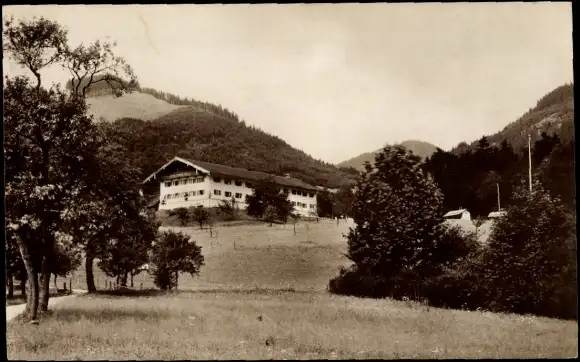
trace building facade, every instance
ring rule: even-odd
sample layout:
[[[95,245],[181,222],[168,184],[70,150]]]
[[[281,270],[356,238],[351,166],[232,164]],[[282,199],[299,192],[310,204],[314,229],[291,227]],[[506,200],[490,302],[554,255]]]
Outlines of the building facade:
[[[317,211],[317,188],[302,181],[288,176],[284,177],[221,165],[176,157],[145,179],[144,184],[151,183],[159,183],[159,210],[167,210],[183,207],[187,208],[201,205],[205,207],[217,207],[222,200],[235,201],[237,207],[244,210],[247,206],[245,197],[252,194],[254,185],[259,182],[269,179],[280,188],[281,192],[288,192],[288,199],[292,204],[295,212],[303,216],[313,216]]]

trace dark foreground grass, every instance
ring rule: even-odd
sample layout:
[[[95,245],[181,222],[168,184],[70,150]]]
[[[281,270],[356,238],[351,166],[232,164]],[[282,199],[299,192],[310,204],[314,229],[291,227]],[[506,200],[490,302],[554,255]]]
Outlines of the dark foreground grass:
[[[435,309],[412,303],[344,297],[312,292],[299,293],[265,290],[248,292],[209,292],[169,293],[151,292],[130,296],[87,295],[64,301],[36,327],[16,321],[7,324],[8,359],[28,360],[114,359],[297,359],[488,358],[575,357],[578,348],[577,323],[536,317]]]

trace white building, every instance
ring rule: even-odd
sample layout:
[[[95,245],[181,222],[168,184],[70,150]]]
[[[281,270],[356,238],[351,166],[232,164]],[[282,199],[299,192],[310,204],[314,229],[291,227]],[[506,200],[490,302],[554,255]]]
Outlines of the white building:
[[[455,210],[447,212],[443,217],[446,219],[456,219],[471,220],[470,213],[465,209],[458,209],[460,210]]]
[[[201,205],[205,207],[217,207],[222,200],[235,200],[240,209],[245,209],[247,205],[245,201],[246,196],[253,193],[252,187],[255,183],[269,179],[279,186],[281,191],[287,191],[289,200],[294,207],[295,212],[304,216],[308,216],[317,212],[317,188],[295,178],[278,176],[270,174],[205,162],[189,160],[179,157],[175,157],[145,179],[142,183],[159,183],[159,210],[165,210],[183,207],[189,207]]]

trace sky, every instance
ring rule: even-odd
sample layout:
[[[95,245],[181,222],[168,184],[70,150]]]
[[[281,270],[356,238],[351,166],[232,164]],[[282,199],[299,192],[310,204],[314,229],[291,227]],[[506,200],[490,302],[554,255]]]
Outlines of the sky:
[[[464,141],[469,142],[502,129],[535,105],[537,100],[556,87],[573,81],[572,12],[570,2],[538,3],[369,4],[143,5],[4,6],[3,15],[29,19],[38,15],[58,22],[68,29],[69,44],[73,46],[99,39],[117,41],[116,53],[125,58],[134,69],[141,85],[181,96],[219,104],[236,113],[246,122],[278,137],[318,159],[334,163],[392,144],[411,139],[425,141],[447,150]],[[64,83],[68,75],[57,67],[43,71],[43,83]],[[24,74],[12,63],[3,57],[4,75]]]

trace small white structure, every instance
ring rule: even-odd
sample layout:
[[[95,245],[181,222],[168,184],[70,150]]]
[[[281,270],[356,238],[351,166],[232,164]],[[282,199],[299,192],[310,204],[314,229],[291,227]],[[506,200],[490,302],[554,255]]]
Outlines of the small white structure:
[[[502,210],[503,211],[498,211],[490,212],[488,216],[488,218],[492,219],[497,218],[498,218],[502,217],[506,215],[506,211]]]
[[[455,210],[447,212],[443,217],[446,219],[454,219],[471,220],[470,212],[465,209],[458,209],[460,210]]]
[[[287,192],[289,200],[294,207],[295,212],[304,216],[308,216],[317,211],[317,188],[289,175],[279,176],[216,164],[206,162],[190,160],[179,157],[175,157],[144,180],[143,184],[159,185],[159,196],[152,199],[147,206],[153,208],[158,206],[159,210],[164,210],[201,205],[205,207],[217,207],[222,200],[233,200],[242,209],[246,208],[245,196],[253,194],[253,184],[269,179],[279,186],[281,192]]]

